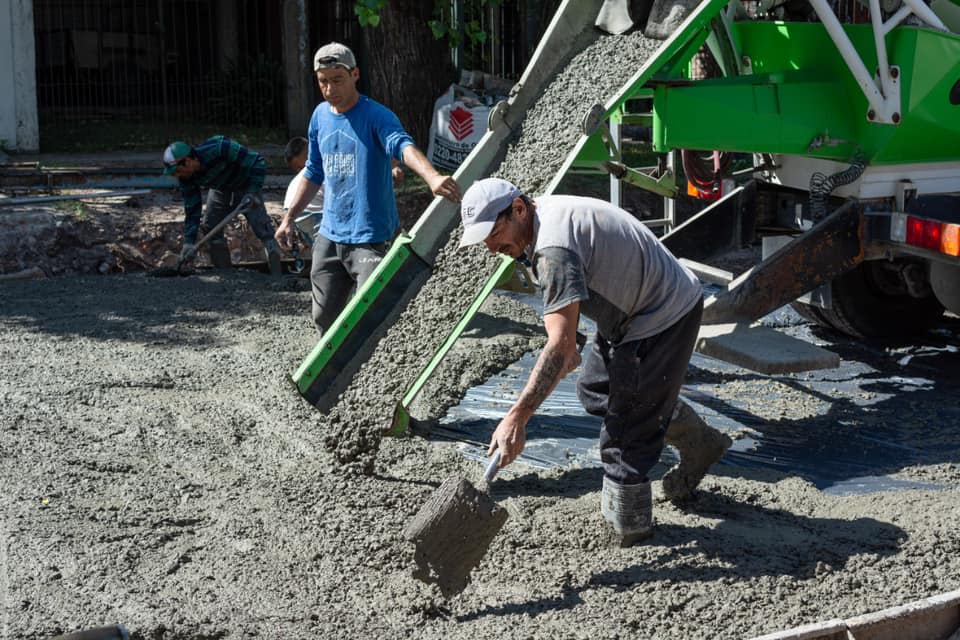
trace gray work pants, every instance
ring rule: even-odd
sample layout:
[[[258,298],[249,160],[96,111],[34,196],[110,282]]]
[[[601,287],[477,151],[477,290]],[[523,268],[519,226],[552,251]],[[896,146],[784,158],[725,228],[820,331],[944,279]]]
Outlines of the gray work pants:
[[[201,235],[214,227],[235,208],[239,206],[245,194],[214,189],[209,189],[206,208],[204,214],[201,227]],[[274,241],[274,226],[267,212],[262,199],[258,194],[254,197],[249,198],[239,213],[246,218],[254,234],[268,247],[268,241]],[[226,246],[226,240],[222,231],[208,241],[212,248],[217,245]]]
[[[621,484],[637,484],[646,481],[649,470],[659,461],[666,432],[698,334],[703,306],[702,299],[692,310],[667,329],[651,337],[614,346],[598,335],[585,357],[578,383],[578,396],[588,413],[603,417],[599,445],[605,476]]]
[[[362,286],[386,255],[388,246],[386,242],[379,243],[347,244],[334,242],[319,234],[314,239],[312,254],[311,282],[312,288],[312,314],[314,322],[320,335],[329,327],[347,304],[354,290]]]

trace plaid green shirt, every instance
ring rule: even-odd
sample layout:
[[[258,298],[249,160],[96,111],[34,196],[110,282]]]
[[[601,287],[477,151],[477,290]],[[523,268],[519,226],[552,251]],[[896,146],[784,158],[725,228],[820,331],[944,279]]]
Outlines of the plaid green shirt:
[[[184,243],[196,243],[202,211],[201,187],[222,191],[258,194],[262,189],[266,174],[265,161],[261,155],[224,136],[213,136],[193,149],[204,168],[188,179],[180,179],[180,187],[185,207],[184,236]]]

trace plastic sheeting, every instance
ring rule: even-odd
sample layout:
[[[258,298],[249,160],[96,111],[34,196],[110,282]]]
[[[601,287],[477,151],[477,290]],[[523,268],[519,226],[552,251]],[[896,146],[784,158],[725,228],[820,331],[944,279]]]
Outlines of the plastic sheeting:
[[[736,476],[758,468],[801,477],[828,493],[841,495],[907,488],[940,488],[938,484],[897,477],[897,471],[905,467],[960,462],[960,321],[945,316],[943,325],[913,345],[890,349],[866,345],[811,326],[786,307],[764,318],[763,323],[838,352],[843,360],[838,369],[766,377],[694,353],[682,394],[709,423],[735,437],[735,444],[711,473]],[[585,413],[576,396],[577,371],[562,381],[527,427],[527,446],[520,460],[533,468],[600,466],[597,441],[601,420]],[[433,436],[463,442],[463,455],[481,461],[496,425],[524,386],[538,354],[530,354],[468,393],[460,404],[449,411]],[[676,453],[668,446],[653,473],[655,478],[676,461]],[[759,416],[756,407],[778,403],[785,407],[775,419]],[[592,337],[594,329],[590,321],[582,318],[580,330]],[[536,298],[522,298],[537,308]],[[503,473],[519,472],[508,467]]]

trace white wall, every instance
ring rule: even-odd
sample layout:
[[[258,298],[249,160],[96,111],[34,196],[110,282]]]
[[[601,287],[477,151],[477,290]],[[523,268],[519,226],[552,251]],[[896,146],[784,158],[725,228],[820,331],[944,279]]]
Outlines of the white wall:
[[[39,133],[36,94],[35,49],[32,0],[0,0],[0,140],[5,148],[23,151],[36,151],[39,146]]]

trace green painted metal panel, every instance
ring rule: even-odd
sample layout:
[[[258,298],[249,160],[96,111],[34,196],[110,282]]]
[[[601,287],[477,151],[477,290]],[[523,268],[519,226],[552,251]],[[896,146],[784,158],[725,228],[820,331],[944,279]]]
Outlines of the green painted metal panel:
[[[890,64],[899,66],[902,112],[900,125],[875,124],[866,119],[867,102],[822,25],[815,23],[776,23],[744,22],[735,24],[743,49],[743,54],[749,56],[757,73],[783,73],[783,84],[792,84],[807,74],[821,78],[832,78],[838,83],[837,94],[813,93],[813,106],[822,103],[827,115],[837,123],[822,131],[834,138],[848,138],[861,146],[872,164],[910,163],[955,160],[958,155],[954,142],[960,133],[960,110],[947,99],[950,88],[960,75],[960,36],[922,28],[902,25],[889,33],[886,39]],[[868,70],[877,66],[871,25],[844,25],[844,29]],[[842,159],[850,158],[845,148],[839,152],[826,148],[812,155]],[[799,116],[785,99],[790,120]]]
[[[960,159],[960,105],[951,104],[949,98],[951,89],[960,77],[960,36],[913,27],[903,27],[892,32],[895,37],[889,48],[891,60],[901,68],[903,104],[905,111],[902,124],[878,152],[874,161],[881,164],[904,162],[903,158],[920,158],[924,161],[944,161]]]
[[[576,168],[589,167],[593,168],[610,159],[610,155],[603,141],[599,130],[588,138],[577,157],[573,167]]]
[[[293,380],[301,394],[305,395],[313,382],[338,349],[347,341],[351,332],[366,312],[375,304],[377,297],[388,285],[391,279],[412,255],[408,246],[413,239],[402,234],[393,244],[387,255],[370,277],[357,292],[308,356],[293,375]]]
[[[957,160],[956,140],[960,137],[960,108],[948,102],[949,90],[960,76],[960,37],[913,26],[893,30],[887,37],[890,62],[900,67],[902,119],[899,125],[875,124],[867,120],[868,103],[823,26],[816,23],[743,22],[734,24],[735,40],[741,44],[741,53],[751,59],[754,75],[679,83],[665,83],[655,78],[654,121],[654,147],[659,151],[681,148],[796,154],[847,162],[858,145],[872,164],[912,163]],[[870,25],[847,25],[843,26],[868,69],[877,65]],[[818,136],[829,143],[812,149],[809,144]]]
[[[811,141],[817,136],[828,132],[833,140],[848,141],[823,150],[823,156],[847,160],[855,147],[857,129],[846,106],[846,94],[835,81],[812,79],[783,82],[774,74],[770,76],[750,76],[725,80],[703,81],[684,87],[667,87],[663,98],[656,103],[655,122],[660,130],[655,137],[656,151],[679,148],[799,154],[807,154]]]

